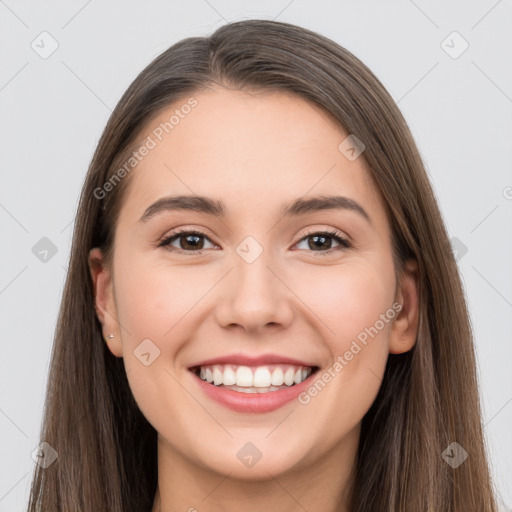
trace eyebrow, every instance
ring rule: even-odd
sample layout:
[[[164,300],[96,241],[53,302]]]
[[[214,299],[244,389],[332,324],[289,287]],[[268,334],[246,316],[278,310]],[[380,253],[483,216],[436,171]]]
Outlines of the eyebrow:
[[[156,201],[147,208],[139,220],[144,223],[159,213],[166,211],[192,211],[206,214],[218,217],[225,218],[228,210],[223,202],[206,197],[194,195],[195,196],[180,195],[182,196],[170,196],[161,198]],[[300,198],[288,204],[283,205],[281,209],[281,214],[283,217],[298,216],[303,214],[325,210],[347,210],[355,212],[362,216],[368,223],[373,224],[371,217],[361,205],[352,199],[342,196],[320,196],[306,199]]]

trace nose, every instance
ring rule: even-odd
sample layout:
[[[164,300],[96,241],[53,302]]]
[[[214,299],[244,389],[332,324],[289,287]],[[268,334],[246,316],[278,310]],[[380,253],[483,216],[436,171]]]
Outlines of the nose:
[[[235,325],[251,334],[262,334],[266,331],[283,329],[289,326],[293,318],[293,293],[287,285],[276,264],[268,259],[264,251],[255,261],[249,263],[242,258],[236,256],[234,260],[234,267],[223,280],[219,292],[220,298],[216,310],[216,318],[220,326],[233,329]]]

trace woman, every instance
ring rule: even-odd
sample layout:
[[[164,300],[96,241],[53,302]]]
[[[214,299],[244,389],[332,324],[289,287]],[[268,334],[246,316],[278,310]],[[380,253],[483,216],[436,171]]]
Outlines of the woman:
[[[484,448],[471,329],[458,271],[436,200],[410,131],[393,100],[370,70],[348,51],[318,34],[286,23],[251,20],[224,25],[207,38],[188,38],[167,49],[136,78],[116,107],[101,138],[86,177],[77,214],[70,265],[56,333],[41,439],[58,453],[57,461],[34,474],[29,511],[169,511],[266,510],[491,512],[496,511]]]

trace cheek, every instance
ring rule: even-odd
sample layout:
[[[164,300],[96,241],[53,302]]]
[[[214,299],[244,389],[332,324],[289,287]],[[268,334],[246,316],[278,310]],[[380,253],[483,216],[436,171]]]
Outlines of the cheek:
[[[126,253],[115,262],[115,283],[117,314],[122,328],[123,357],[127,376],[133,396],[143,414],[159,432],[167,432],[173,436],[178,436],[187,431],[186,418],[176,413],[191,406],[191,399],[178,382],[182,377],[183,369],[180,365],[179,356],[182,347],[193,334],[193,326],[197,324],[193,315],[193,309],[205,292],[204,276],[198,276],[192,268],[166,266]],[[174,421],[169,423],[169,414],[173,414]]]
[[[193,310],[215,282],[211,273],[199,272],[198,267],[190,266],[173,267],[150,261],[120,261],[119,271],[116,275],[116,297],[117,311],[120,321],[129,333],[135,343],[138,339],[148,338],[158,340],[162,344],[164,340],[176,339],[176,333],[181,331],[188,323],[183,321],[189,314],[193,316]],[[162,351],[167,348],[161,346]]]
[[[313,389],[311,397],[304,397],[304,403],[321,392],[323,399],[315,402],[315,408],[332,400],[332,408],[341,411],[351,411],[351,421],[362,417],[371,405],[378,391],[389,354],[388,345],[389,336],[396,313],[392,307],[395,290],[395,276],[392,262],[377,258],[374,262],[360,260],[348,262],[343,266],[329,268],[324,277],[320,272],[310,273],[302,282],[299,293],[304,301],[319,318],[316,325],[321,325],[322,338],[328,349],[331,359],[329,367],[321,373],[322,382]],[[331,391],[323,392],[324,386]]]
[[[316,315],[323,326],[321,331],[325,333],[325,339],[330,340],[331,352],[339,354],[348,349],[347,343],[359,336],[364,339],[364,333],[378,322],[377,328],[382,335],[381,339],[387,336],[390,325],[390,321],[382,323],[381,315],[388,313],[388,317],[394,312],[391,308],[395,291],[395,276],[392,263],[381,261],[374,262],[361,260],[354,261],[335,267],[319,267],[313,271],[301,273],[303,277],[295,283],[294,288],[297,294]]]
[[[340,276],[338,283],[344,287],[325,295],[322,320],[330,328],[323,330],[324,334],[323,339],[328,348],[331,360],[327,367],[321,369],[316,379],[299,397],[299,402],[304,408],[299,409],[305,422],[308,417],[314,417],[317,425],[325,425],[325,429],[317,445],[319,451],[328,450],[356,426],[368,411],[375,400],[381,385],[388,357],[388,338],[393,319],[392,300],[392,289],[383,294],[384,287],[375,286],[372,275],[366,272],[362,275],[352,269],[349,275]]]

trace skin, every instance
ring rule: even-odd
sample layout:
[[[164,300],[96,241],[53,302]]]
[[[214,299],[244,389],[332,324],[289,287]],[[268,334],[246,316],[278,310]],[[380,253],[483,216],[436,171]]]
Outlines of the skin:
[[[301,507],[309,511],[347,510],[362,419],[376,397],[389,353],[409,351],[415,343],[418,325],[417,268],[411,261],[398,285],[392,257],[390,223],[362,156],[351,162],[337,148],[347,135],[321,108],[286,92],[249,93],[218,87],[194,95],[199,104],[133,170],[116,229],[112,266],[106,265],[98,247],[90,252],[91,275],[95,286],[96,308],[105,335],[115,333],[108,345],[113,354],[124,359],[129,384],[140,409],[158,433],[158,486],[153,511],[295,511]],[[402,310],[305,406],[295,400],[274,411],[262,414],[237,413],[209,399],[199,388],[187,367],[204,359],[240,352],[252,355],[277,353],[317,364],[320,376],[364,329],[373,325],[395,303],[403,304]],[[147,207],[162,196],[202,194],[225,203],[229,214],[223,219],[197,212],[162,212],[146,222],[138,221]],[[370,215],[372,224],[351,210],[326,210],[283,219],[279,214],[282,203],[318,195],[342,195],[357,201]],[[156,245],[175,228],[200,229],[207,237],[199,239],[202,255],[197,255],[182,235],[171,246],[190,251],[184,255]],[[351,248],[319,256],[340,244],[330,237],[316,252],[308,233],[335,229],[354,243]],[[250,265],[235,250],[248,235],[262,246],[264,252]],[[133,354],[137,346],[149,337],[161,353],[148,367]],[[263,457],[250,468],[241,463],[236,454],[249,441],[259,449]],[[142,141],[184,101],[164,110],[141,135]]]

